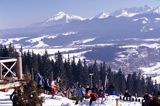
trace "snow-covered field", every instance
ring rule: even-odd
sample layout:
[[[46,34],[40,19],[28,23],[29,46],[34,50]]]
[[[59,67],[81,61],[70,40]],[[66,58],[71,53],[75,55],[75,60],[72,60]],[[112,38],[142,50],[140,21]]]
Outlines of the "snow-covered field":
[[[55,96],[53,100],[53,98],[51,98],[51,95],[47,95],[43,94],[42,95],[45,99],[45,103],[44,101],[43,106],[89,106],[89,99],[83,100],[83,102],[78,104],[79,105],[75,105],[75,101],[68,99],[65,97],[59,96]],[[92,106],[116,106],[116,98],[119,98],[116,96],[106,96],[102,104],[101,103],[101,99],[100,97],[97,101],[93,102]],[[9,92],[0,92],[0,106],[12,106],[12,101],[10,101],[9,96],[10,98],[10,94],[14,91],[12,90],[7,91]],[[141,106],[141,103],[137,102],[128,102],[120,101],[119,99],[118,106]]]
[[[151,76],[153,81],[157,81],[157,83],[160,83],[160,62],[156,62],[158,63],[152,63],[150,66],[146,67],[140,67],[139,69],[143,71],[144,76],[149,76],[147,75]]]

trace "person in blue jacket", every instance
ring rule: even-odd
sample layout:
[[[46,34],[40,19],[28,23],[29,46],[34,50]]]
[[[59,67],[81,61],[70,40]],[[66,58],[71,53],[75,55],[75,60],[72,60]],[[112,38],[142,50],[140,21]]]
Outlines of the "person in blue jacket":
[[[84,95],[82,91],[82,87],[81,84],[78,83],[77,90],[76,88],[77,93],[76,102],[75,104],[78,104],[79,101],[82,102]]]

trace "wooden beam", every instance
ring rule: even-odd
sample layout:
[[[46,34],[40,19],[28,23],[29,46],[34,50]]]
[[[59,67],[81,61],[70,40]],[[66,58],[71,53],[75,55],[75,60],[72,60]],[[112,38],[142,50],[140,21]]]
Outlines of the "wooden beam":
[[[6,59],[0,60],[0,63],[3,63],[14,62],[18,60],[16,58],[12,58],[10,59]]]

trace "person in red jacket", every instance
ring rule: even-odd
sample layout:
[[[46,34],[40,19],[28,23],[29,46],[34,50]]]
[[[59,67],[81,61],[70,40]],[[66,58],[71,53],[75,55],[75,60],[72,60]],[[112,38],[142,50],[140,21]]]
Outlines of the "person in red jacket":
[[[98,95],[94,89],[90,95],[90,100],[89,105],[91,106],[92,102],[97,100],[98,96]]]
[[[57,90],[56,81],[52,81],[51,85],[52,91],[52,97],[54,97],[56,93]]]
[[[150,103],[149,106],[160,106],[160,91],[158,91],[157,96],[153,97],[153,98]]]

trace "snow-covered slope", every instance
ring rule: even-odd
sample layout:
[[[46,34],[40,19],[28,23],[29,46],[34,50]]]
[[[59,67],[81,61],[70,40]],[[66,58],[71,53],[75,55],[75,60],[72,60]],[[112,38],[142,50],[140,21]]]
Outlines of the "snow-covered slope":
[[[43,104],[43,106],[75,106],[75,102],[75,101],[67,99],[66,97],[58,96],[56,95],[52,100],[51,95],[42,94],[42,96],[43,96],[45,100]],[[119,98],[116,96],[109,96],[105,97],[105,99],[101,105],[100,101],[101,103],[101,98],[94,102],[93,102],[92,106],[116,106],[116,98]],[[13,91],[14,90],[10,90],[7,92],[0,92],[0,106],[12,106],[12,101],[10,99],[10,95]],[[119,101],[118,106],[140,106],[143,105],[139,102],[131,102]],[[80,103],[77,105],[76,106],[89,106],[89,99],[85,100],[81,103]]]

